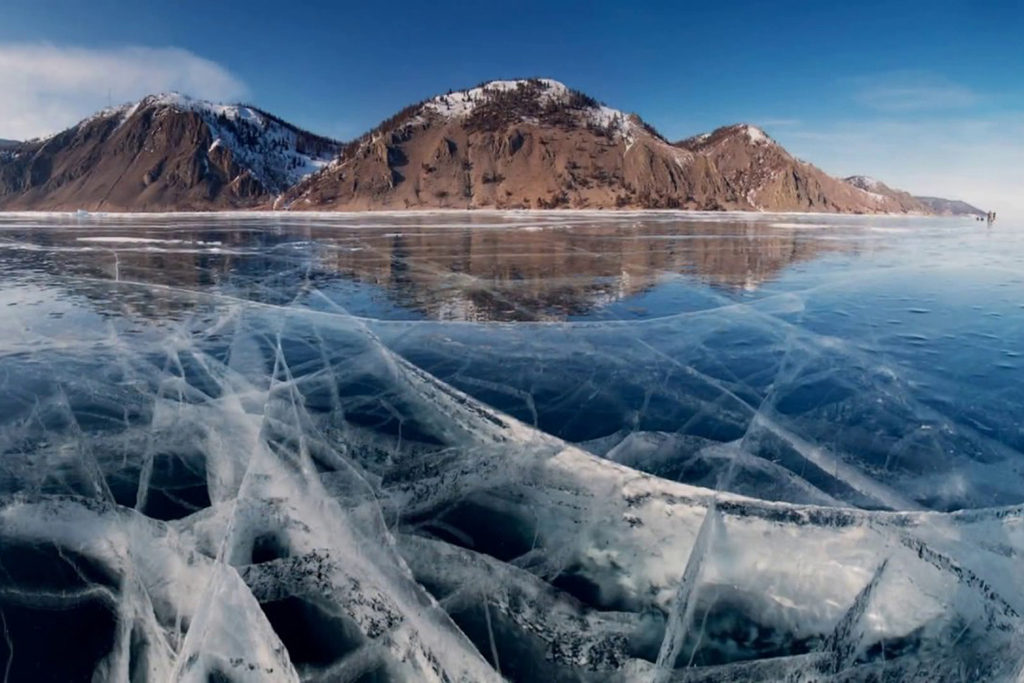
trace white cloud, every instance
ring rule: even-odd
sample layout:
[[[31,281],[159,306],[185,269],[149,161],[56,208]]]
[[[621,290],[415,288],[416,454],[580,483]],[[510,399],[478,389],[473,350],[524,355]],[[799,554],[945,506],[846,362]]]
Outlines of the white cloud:
[[[852,113],[839,119],[778,129],[774,137],[795,155],[808,160],[836,176],[866,174],[914,194],[960,199],[1017,219],[1024,219],[1024,112],[1014,108],[1000,108],[1000,99],[974,90],[933,72],[897,71],[843,81],[846,95],[873,112],[862,117]]]
[[[970,88],[956,83],[942,76],[928,72],[912,71],[898,71],[853,79],[854,99],[864,106],[882,112],[906,112],[955,109],[973,106],[981,100],[980,96]]]
[[[0,138],[26,139],[57,132],[112,102],[118,104],[135,100],[147,94],[174,90],[210,100],[236,100],[247,94],[247,86],[221,65],[179,48],[158,48],[134,46],[114,48],[85,48],[56,46],[47,44],[0,43]]]

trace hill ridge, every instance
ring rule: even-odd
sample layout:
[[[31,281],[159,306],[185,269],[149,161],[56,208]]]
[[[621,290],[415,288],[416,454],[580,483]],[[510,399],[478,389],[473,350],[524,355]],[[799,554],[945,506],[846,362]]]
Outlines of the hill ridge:
[[[173,92],[149,95],[133,103],[107,108],[48,138],[0,147],[0,208],[148,210],[255,208],[334,210],[442,208],[636,208],[877,213],[948,213],[961,210],[959,203],[919,199],[863,175],[837,179],[792,156],[762,128],[749,123],[732,124],[672,143],[636,113],[623,112],[551,78],[499,79],[429,97],[405,107],[346,144],[300,128],[252,104],[219,104]]]

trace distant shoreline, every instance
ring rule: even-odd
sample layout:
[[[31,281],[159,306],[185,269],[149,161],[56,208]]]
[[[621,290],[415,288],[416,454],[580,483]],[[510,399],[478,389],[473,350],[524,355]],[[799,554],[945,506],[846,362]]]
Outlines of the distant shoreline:
[[[155,211],[116,211],[22,210],[0,210],[0,216],[57,216],[73,218],[104,217],[133,217],[137,216],[158,217],[182,216],[255,217],[282,216],[307,217],[327,219],[345,216],[411,216],[435,214],[448,215],[591,215],[595,216],[608,215],[671,215],[713,217],[732,216],[744,217],[801,216],[823,218],[837,217],[869,219],[873,218],[974,219],[974,214],[872,213],[809,212],[779,212],[726,210],[718,211],[674,209],[579,209],[567,208],[545,209],[505,209],[483,208],[463,209],[441,208],[424,208],[420,209],[377,209],[352,211],[278,210],[267,209]]]

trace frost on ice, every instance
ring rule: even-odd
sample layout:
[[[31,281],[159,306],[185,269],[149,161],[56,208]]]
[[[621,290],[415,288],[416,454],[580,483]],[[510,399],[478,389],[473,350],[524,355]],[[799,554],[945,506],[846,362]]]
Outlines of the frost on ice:
[[[815,293],[785,293],[633,322],[490,323],[390,320],[353,314],[329,286],[315,238],[248,252],[220,227],[186,237],[173,231],[123,234],[123,224],[101,222],[94,234],[30,240],[8,235],[0,246],[6,330],[0,338],[0,574],[1,660],[10,680],[25,680],[42,664],[55,679],[226,681],[497,681],[1012,680],[1019,676],[1024,586],[1024,477],[1008,429],[973,427],[969,414],[921,397],[925,380],[938,397],[942,377],[896,373],[857,344],[816,331]],[[197,269],[191,281],[164,280],[175,249]],[[133,248],[162,264],[149,273],[132,267]],[[112,276],[114,249],[121,249],[117,281]],[[202,271],[216,255],[226,268]],[[230,231],[262,229],[244,222]]]

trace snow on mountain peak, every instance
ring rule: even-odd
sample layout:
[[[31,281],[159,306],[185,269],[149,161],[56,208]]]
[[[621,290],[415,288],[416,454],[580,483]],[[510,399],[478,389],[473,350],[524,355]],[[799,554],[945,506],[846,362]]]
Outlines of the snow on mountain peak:
[[[271,192],[280,192],[327,165],[337,156],[340,147],[338,143],[303,131],[254,107],[238,104],[223,104],[195,98],[178,92],[167,92],[147,96],[134,103],[106,109],[80,123],[79,126],[99,118],[119,116],[118,128],[125,125],[137,112],[154,107],[198,114],[209,129],[213,141],[205,153],[210,154],[222,147],[230,150],[235,161],[249,170],[256,179]]]
[[[438,115],[446,119],[465,119],[473,115],[477,108],[500,94],[519,90],[534,97],[536,103],[542,107],[565,105],[580,112],[581,122],[589,126],[612,129],[615,134],[628,140],[632,140],[635,124],[626,113],[599,103],[556,80],[544,78],[501,80],[490,81],[473,88],[436,96],[425,103],[421,111],[426,115]],[[423,122],[421,117],[415,117],[407,123]]]
[[[714,146],[727,143],[729,141],[744,140],[754,145],[773,145],[777,144],[761,129],[750,124],[740,123],[718,128],[711,132],[696,135],[682,142],[686,145],[697,146],[701,147],[709,145]]]
[[[771,140],[767,134],[761,129],[755,126],[744,124],[741,128],[751,142],[755,144],[762,143],[770,143]]]
[[[569,88],[560,82],[550,79],[517,79],[515,80],[495,80],[467,90],[456,91],[434,97],[425,104],[425,109],[449,118],[463,118],[472,114],[478,105],[491,97],[495,93],[512,91],[521,88],[536,86],[539,90],[539,100],[543,105],[552,102],[567,102],[570,94]]]
[[[268,126],[269,120],[262,112],[251,107],[238,104],[222,104],[196,98],[177,92],[168,92],[148,96],[139,101],[133,109],[132,113],[140,107],[148,106],[167,107],[179,111],[189,111],[225,117],[230,120],[244,120],[264,128]]]
[[[845,182],[853,185],[861,189],[870,191],[877,190],[881,185],[880,181],[868,176],[860,175],[856,175],[845,178]]]

